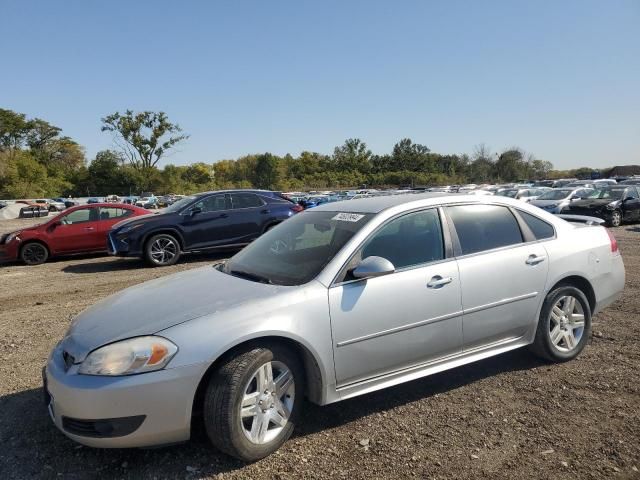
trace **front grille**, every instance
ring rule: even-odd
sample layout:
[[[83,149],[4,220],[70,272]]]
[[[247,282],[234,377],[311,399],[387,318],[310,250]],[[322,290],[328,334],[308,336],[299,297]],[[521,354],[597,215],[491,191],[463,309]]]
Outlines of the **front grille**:
[[[65,366],[65,371],[66,371],[75,363],[75,359],[72,355],[65,351],[63,351],[62,355]]]
[[[146,417],[145,415],[125,417],[110,419],[86,420],[73,418],[62,416],[62,425],[64,430],[72,434],[80,436],[99,438],[110,438],[124,436],[132,433],[140,427]]]

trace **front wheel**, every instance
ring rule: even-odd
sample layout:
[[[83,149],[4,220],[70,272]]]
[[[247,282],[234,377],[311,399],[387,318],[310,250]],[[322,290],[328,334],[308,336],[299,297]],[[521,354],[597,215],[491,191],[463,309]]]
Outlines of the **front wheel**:
[[[304,373],[298,357],[287,349],[276,346],[271,347],[256,347],[239,353],[222,366],[211,379],[207,387],[204,405],[204,421],[207,434],[214,446],[226,453],[247,462],[254,461],[273,453],[290,437],[300,413],[303,394]]]
[[[23,262],[27,265],[39,265],[44,263],[48,260],[49,253],[48,249],[43,244],[36,242],[30,242],[23,246],[20,252],[20,257]]]
[[[609,226],[614,227],[618,227],[621,225],[622,221],[622,215],[620,211],[618,210],[614,210],[611,215],[609,221]]]
[[[179,243],[176,238],[169,234],[159,234],[150,238],[146,243],[144,253],[145,259],[148,264],[155,267],[162,266],[169,266],[175,264],[181,256],[181,252]]]
[[[553,362],[562,362],[571,360],[578,356],[585,346],[591,331],[591,310],[588,300],[582,291],[572,286],[564,286],[556,289],[548,294],[543,305],[532,349],[538,356]]]

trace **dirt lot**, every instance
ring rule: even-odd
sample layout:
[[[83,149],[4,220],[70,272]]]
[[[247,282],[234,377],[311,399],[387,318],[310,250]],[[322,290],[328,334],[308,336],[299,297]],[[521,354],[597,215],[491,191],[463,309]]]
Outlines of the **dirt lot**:
[[[195,256],[174,267],[150,270],[137,261],[93,256],[52,261],[40,267],[0,266],[0,479],[17,478],[389,478],[408,477],[431,478],[640,478],[640,259],[640,226],[625,226],[615,230],[627,267],[627,284],[623,298],[594,319],[594,337],[581,357],[564,365],[547,365],[521,350],[383,391],[325,407],[307,405],[304,423],[277,454],[251,465],[244,465],[213,450],[202,438],[183,445],[153,450],[97,450],[75,445],[53,427],[43,406],[40,371],[51,348],[63,336],[73,315],[110,293],[145,280],[217,261],[217,256]],[[0,232],[12,230],[26,221],[2,221]]]

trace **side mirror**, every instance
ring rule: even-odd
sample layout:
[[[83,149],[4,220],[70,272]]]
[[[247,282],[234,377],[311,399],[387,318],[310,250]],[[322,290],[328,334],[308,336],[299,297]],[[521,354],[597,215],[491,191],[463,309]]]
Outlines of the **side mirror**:
[[[372,278],[386,275],[394,272],[396,267],[388,260],[382,257],[376,256],[369,256],[361,261],[351,272],[352,276],[357,279]]]
[[[623,201],[624,201],[624,202],[632,200],[636,199],[635,198],[631,196],[626,197]]]
[[[190,215],[193,216],[202,212],[202,208],[200,207],[194,207],[190,209]]]

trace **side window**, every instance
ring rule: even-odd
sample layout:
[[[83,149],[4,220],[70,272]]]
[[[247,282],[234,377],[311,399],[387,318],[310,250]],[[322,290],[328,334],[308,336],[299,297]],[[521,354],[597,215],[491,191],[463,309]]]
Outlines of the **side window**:
[[[378,256],[388,259],[398,269],[444,259],[444,249],[442,231],[439,216],[436,208],[422,211],[408,214],[392,220],[375,233],[366,242],[361,249],[358,260],[373,256]]]
[[[224,195],[213,195],[203,199],[195,204],[194,207],[198,207],[202,209],[202,213],[218,211],[227,209],[226,204],[226,200]]]
[[[494,205],[466,205],[449,207],[447,211],[456,229],[463,255],[479,252],[521,243],[523,239],[517,221],[508,208]]]
[[[625,197],[630,197],[635,199],[639,198],[639,196],[636,188],[634,187],[628,189],[625,195]]]
[[[231,194],[232,204],[233,208],[236,209],[246,208],[259,207],[264,205],[264,203],[257,195],[249,193],[238,193],[236,194]]]
[[[127,209],[111,207],[100,207],[100,220],[105,220],[120,219],[125,218],[131,215],[133,211]]]
[[[69,213],[62,218],[62,223],[67,225],[83,223],[94,221],[98,219],[97,208],[84,208]]]
[[[553,237],[555,233],[553,226],[533,215],[524,211],[518,210],[519,214],[528,226],[534,235],[537,240],[545,239]]]

